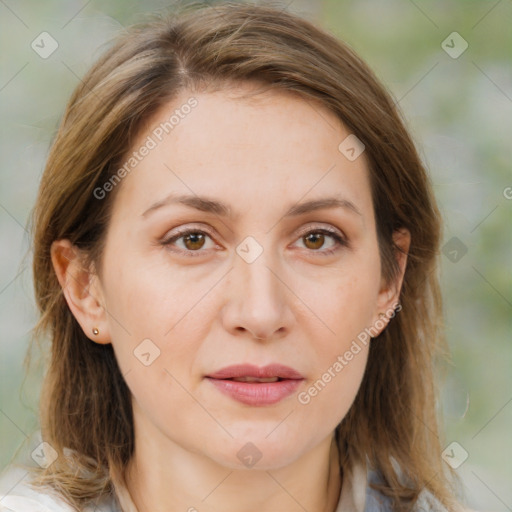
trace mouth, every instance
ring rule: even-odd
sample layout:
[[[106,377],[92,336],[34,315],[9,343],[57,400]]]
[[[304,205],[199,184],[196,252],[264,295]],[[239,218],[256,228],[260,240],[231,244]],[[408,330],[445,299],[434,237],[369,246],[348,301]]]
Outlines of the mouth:
[[[254,406],[267,406],[279,402],[293,393],[299,386],[305,377],[293,368],[277,364],[273,364],[262,367],[258,367],[251,365],[243,364],[226,367],[206,377],[219,391],[233,399],[244,404]]]
[[[249,364],[244,364],[232,365],[219,370],[211,374],[207,375],[207,377],[215,379],[252,379],[265,381],[266,379],[291,380],[304,379],[304,376],[299,372],[293,368],[280,364],[275,363],[260,367]]]
[[[230,380],[238,382],[256,382],[260,383],[265,382],[277,382],[284,379],[282,379],[278,377],[260,378],[249,376],[245,376],[243,377],[238,377],[227,379],[225,380]]]

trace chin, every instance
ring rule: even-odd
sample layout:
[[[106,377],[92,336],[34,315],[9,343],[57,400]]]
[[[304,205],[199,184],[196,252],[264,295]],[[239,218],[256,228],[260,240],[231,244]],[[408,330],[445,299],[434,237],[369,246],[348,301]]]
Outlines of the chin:
[[[216,463],[232,470],[246,470],[250,469],[261,470],[276,470],[286,466],[294,462],[299,457],[303,450],[297,448],[297,444],[292,442],[290,438],[287,439],[277,436],[273,439],[267,438],[269,432],[265,432],[259,436],[246,437],[233,439],[229,445],[225,444],[219,447],[211,457]]]

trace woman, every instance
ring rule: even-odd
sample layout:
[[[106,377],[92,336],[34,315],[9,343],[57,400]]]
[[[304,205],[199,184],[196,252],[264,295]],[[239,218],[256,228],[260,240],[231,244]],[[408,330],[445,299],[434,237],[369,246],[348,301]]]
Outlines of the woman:
[[[435,410],[434,360],[445,349],[441,329],[441,302],[436,272],[441,220],[425,170],[392,99],[365,64],[349,48],[310,23],[283,10],[253,5],[224,4],[184,10],[177,18],[163,18],[127,29],[85,76],[71,97],[47,162],[33,214],[35,291],[41,316],[36,333],[51,335],[51,358],[41,398],[41,461],[0,502],[7,510],[196,511],[353,511],[458,510],[448,465],[444,465]]]

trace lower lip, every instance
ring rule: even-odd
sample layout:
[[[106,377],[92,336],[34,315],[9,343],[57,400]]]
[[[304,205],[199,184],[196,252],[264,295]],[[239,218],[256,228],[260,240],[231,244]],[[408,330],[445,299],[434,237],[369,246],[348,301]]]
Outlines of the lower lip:
[[[242,403],[253,406],[264,406],[273,404],[278,402],[295,392],[301,383],[303,379],[287,379],[275,382],[260,383],[248,382],[242,382],[230,380],[208,378],[209,381],[225,394]]]

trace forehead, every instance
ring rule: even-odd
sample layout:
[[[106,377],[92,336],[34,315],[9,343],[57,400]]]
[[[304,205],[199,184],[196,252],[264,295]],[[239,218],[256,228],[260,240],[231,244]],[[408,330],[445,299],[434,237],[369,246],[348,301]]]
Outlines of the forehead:
[[[302,198],[314,199],[327,193],[331,196],[337,192],[348,195],[351,201],[359,204],[361,209],[371,208],[369,177],[364,153],[352,162],[340,151],[339,146],[350,134],[335,114],[315,100],[306,99],[286,91],[270,90],[254,95],[255,85],[243,84],[236,87],[209,92],[182,91],[176,98],[164,105],[145,124],[124,160],[137,159],[122,184],[119,201],[129,200],[130,204],[139,210],[170,193],[185,193],[224,198],[236,214],[245,207],[257,204],[259,208],[271,208],[280,202],[293,203]],[[151,148],[143,151],[144,146]]]

